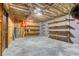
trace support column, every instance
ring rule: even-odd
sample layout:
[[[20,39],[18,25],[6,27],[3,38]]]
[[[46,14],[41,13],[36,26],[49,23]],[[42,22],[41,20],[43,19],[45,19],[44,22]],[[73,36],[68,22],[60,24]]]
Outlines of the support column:
[[[3,18],[2,13],[3,15],[2,10],[2,4],[0,4],[0,55],[2,55],[2,16]]]

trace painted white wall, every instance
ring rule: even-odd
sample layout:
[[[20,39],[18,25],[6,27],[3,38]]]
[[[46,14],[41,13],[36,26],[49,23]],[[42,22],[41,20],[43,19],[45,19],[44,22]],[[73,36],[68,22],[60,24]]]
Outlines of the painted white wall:
[[[40,35],[43,36],[48,36],[48,24],[45,22],[40,22]]]
[[[70,21],[70,26],[71,26],[75,29],[70,29],[70,32],[74,35],[74,39],[72,36],[71,38],[72,42],[76,44],[79,44],[79,20],[72,18],[72,16],[70,16],[70,19],[74,19],[74,21]],[[69,15],[67,15],[68,20],[69,19]],[[78,25],[77,23],[78,21]]]
[[[40,22],[40,36],[44,35],[42,33],[42,22]]]
[[[79,20],[75,19],[75,21],[70,21],[70,25],[74,28],[76,29],[72,30],[71,28],[70,32],[76,37],[72,38],[71,36],[71,38],[73,42],[79,44],[79,24],[76,23],[79,22]]]

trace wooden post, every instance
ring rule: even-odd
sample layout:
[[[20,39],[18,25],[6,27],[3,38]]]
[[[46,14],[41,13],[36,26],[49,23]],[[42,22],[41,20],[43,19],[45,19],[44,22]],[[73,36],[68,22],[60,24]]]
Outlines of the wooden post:
[[[2,55],[2,13],[3,15],[2,10],[2,4],[0,4],[0,55]]]

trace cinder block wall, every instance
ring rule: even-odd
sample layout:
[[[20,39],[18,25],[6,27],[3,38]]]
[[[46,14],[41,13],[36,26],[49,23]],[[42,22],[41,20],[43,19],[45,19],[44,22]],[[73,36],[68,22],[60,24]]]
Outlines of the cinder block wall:
[[[70,21],[70,26],[71,26],[75,29],[71,29],[70,31],[74,36],[75,37],[71,37],[72,41],[76,44],[79,44],[79,20],[78,19],[74,19],[74,21]],[[73,19],[72,16],[71,18]]]
[[[48,36],[49,35],[48,32],[48,23],[46,22],[40,22],[40,36]]]

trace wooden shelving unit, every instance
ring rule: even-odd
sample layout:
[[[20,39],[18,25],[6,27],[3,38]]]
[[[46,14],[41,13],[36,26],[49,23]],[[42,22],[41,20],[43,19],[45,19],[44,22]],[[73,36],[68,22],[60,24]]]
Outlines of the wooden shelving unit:
[[[40,31],[39,29],[40,27],[38,23],[34,22],[35,23],[28,24],[27,27],[28,32],[27,33],[28,36],[36,36],[40,34],[39,30]]]
[[[49,24],[53,24],[66,21],[68,20],[59,20],[61,21],[56,21],[48,23]]]
[[[71,39],[69,38],[71,37],[75,37],[70,33],[70,29],[69,31],[70,27],[71,29],[75,29],[69,25],[69,20],[66,19],[62,20],[64,19],[60,20],[53,20],[53,21],[48,23],[49,25],[49,37],[50,37],[57,40],[68,42],[72,43]]]

